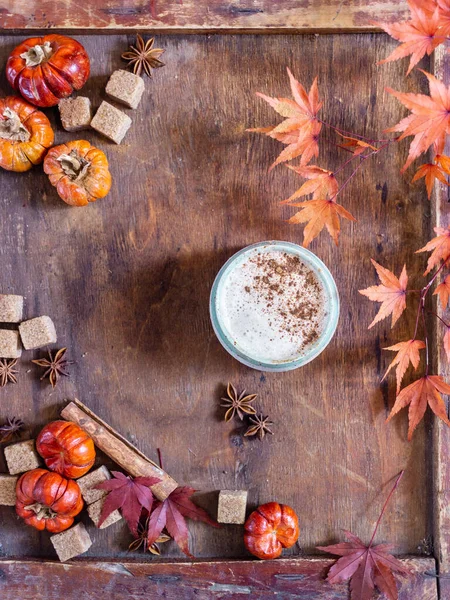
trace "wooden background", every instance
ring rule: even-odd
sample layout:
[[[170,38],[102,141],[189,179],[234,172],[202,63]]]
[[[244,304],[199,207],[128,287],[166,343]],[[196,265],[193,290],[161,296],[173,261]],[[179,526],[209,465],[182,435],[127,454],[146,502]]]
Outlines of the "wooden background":
[[[0,29],[47,29],[51,28],[105,30],[113,31],[139,28],[140,30],[181,32],[228,31],[270,32],[283,31],[369,31],[375,28],[373,21],[399,20],[408,16],[407,0],[85,0],[81,3],[77,0],[41,0],[34,2],[27,0],[0,0]]]
[[[91,130],[80,134],[107,152],[114,180],[112,194],[95,205],[78,209],[64,206],[39,167],[26,174],[0,173],[1,292],[26,295],[25,317],[50,314],[59,333],[58,347],[67,346],[72,376],[54,391],[39,379],[40,370],[29,362],[43,352],[25,352],[21,360],[19,384],[0,390],[0,418],[15,415],[25,420],[34,435],[44,423],[56,417],[66,398],[77,396],[152,458],[161,447],[165,469],[180,482],[203,490],[202,504],[214,510],[219,488],[249,489],[249,507],[274,499],[290,504],[299,512],[301,527],[300,545],[291,554],[314,553],[314,546],[340,540],[343,527],[368,540],[382,504],[399,470],[408,469],[379,530],[378,539],[393,542],[401,554],[431,554],[431,419],[419,427],[411,444],[406,441],[407,417],[403,413],[387,426],[384,421],[394,400],[395,380],[379,385],[390,356],[380,349],[406,336],[413,326],[413,310],[391,332],[388,321],[367,331],[377,307],[356,292],[376,282],[370,256],[398,273],[406,260],[411,272],[422,273],[426,258],[412,253],[429,238],[433,220],[422,184],[410,186],[411,173],[399,174],[408,150],[405,142],[367,165],[348,188],[341,201],[359,221],[354,224],[344,223],[339,249],[324,233],[311,247],[333,272],[341,295],[342,313],[336,336],[324,353],[310,364],[292,373],[264,374],[246,368],[227,355],[214,336],[208,316],[208,296],[214,276],[228,257],[247,244],[270,238],[301,242],[302,229],[285,223],[292,209],[277,205],[300,185],[300,179],[282,165],[268,175],[266,169],[281,149],[277,141],[244,132],[246,128],[278,122],[275,113],[254,95],[257,90],[273,95],[289,95],[286,65],[308,87],[317,74],[324,103],[323,118],[345,129],[376,137],[406,114],[402,107],[383,91],[387,84],[408,91],[424,89],[423,78],[417,71],[405,79],[406,63],[376,66],[396,45],[385,36],[368,34],[341,36],[158,36],[167,66],[148,81],[140,108],[129,113],[134,123],[121,147],[108,143]],[[263,441],[244,439],[238,423],[224,424],[219,400],[229,379],[238,387],[259,394],[259,404],[274,421],[275,436]],[[98,107],[110,72],[123,65],[119,57],[133,37],[121,36],[78,37],[92,57],[92,76],[83,91]],[[54,558],[49,538],[18,522],[12,508],[1,508],[1,555]],[[241,527],[225,526],[219,531],[191,522],[191,548],[196,557],[245,557]],[[95,540],[88,557],[124,557],[130,538],[120,523],[104,531],[89,530]],[[328,142],[325,132],[319,165],[335,167],[348,156]],[[78,136],[62,131],[54,110],[49,110],[58,143]],[[2,65],[19,38],[3,37],[0,52]],[[165,557],[182,557],[174,544],[164,545]],[[3,74],[0,92],[11,93]]]

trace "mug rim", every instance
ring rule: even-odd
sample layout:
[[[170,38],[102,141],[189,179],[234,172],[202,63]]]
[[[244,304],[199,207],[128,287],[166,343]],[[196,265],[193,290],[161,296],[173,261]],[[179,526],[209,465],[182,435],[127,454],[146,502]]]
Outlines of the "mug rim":
[[[255,243],[247,246],[232,255],[223,265],[216,276],[211,289],[209,306],[211,322],[216,336],[225,350],[240,362],[249,367],[260,371],[271,372],[280,372],[293,370],[307,364],[316,358],[326,347],[333,337],[337,327],[340,311],[340,300],[335,280],[326,265],[313,252],[295,243],[276,240],[269,240]],[[217,309],[217,302],[219,287],[222,279],[232,265],[245,253],[249,253],[255,249],[268,246],[280,247],[297,256],[311,268],[319,279],[326,291],[329,299],[330,307],[327,324],[316,342],[308,352],[292,360],[276,362],[266,362],[257,360],[239,350],[230,339],[221,323]]]

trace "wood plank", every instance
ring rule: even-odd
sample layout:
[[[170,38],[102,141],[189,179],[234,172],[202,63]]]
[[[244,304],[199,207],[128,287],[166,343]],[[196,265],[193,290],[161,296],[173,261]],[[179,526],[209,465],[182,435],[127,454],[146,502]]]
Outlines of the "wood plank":
[[[59,413],[67,398],[77,397],[155,461],[157,447],[162,449],[164,468],[179,482],[206,492],[200,500],[214,515],[218,489],[249,488],[249,508],[276,498],[300,512],[302,553],[341,538],[341,529],[351,529],[368,541],[382,504],[399,470],[408,467],[379,531],[379,540],[390,540],[402,555],[430,551],[431,477],[428,454],[431,419],[419,427],[411,444],[406,441],[407,417],[403,413],[387,426],[384,421],[395,396],[394,378],[379,386],[390,357],[379,349],[405,337],[415,324],[410,312],[392,331],[387,321],[368,331],[377,308],[356,291],[376,282],[370,256],[399,273],[405,259],[419,273],[423,258],[410,253],[430,236],[429,206],[423,187],[398,173],[408,151],[406,143],[366,166],[353,180],[341,202],[359,219],[356,224],[343,223],[340,246],[336,249],[325,232],[311,247],[334,273],[341,296],[341,320],[334,340],[320,357],[296,372],[263,374],[240,365],[223,350],[212,331],[208,311],[209,290],[220,265],[240,247],[266,239],[302,240],[302,229],[284,222],[293,211],[278,204],[301,184],[296,174],[281,166],[268,175],[267,168],[281,149],[277,141],[245,132],[245,128],[278,122],[271,109],[254,95],[257,90],[273,95],[289,94],[286,65],[308,86],[317,74],[324,102],[323,119],[363,135],[375,136],[406,114],[400,104],[382,91],[386,85],[400,85],[406,92],[426,89],[419,71],[405,78],[406,64],[375,65],[396,46],[384,35],[302,37],[292,36],[169,36],[160,38],[167,64],[147,85],[139,111],[127,111],[135,121],[123,144],[115,147],[90,130],[81,134],[107,152],[114,180],[111,196],[85,209],[65,207],[39,167],[26,174],[0,173],[2,200],[0,207],[0,290],[26,294],[25,317],[48,314],[55,320],[60,346],[67,345],[71,376],[53,390],[39,381],[40,371],[28,362],[43,352],[25,352],[21,360],[19,383],[1,389],[0,418],[14,414],[30,424],[30,436]],[[239,423],[224,424],[218,401],[229,379],[242,389],[259,394],[259,404],[275,423],[275,436],[262,442],[243,438]],[[83,92],[99,106],[110,71],[124,65],[119,58],[131,39],[123,35],[80,37],[93,59],[92,76]],[[49,538],[18,522],[11,508],[0,509],[2,553],[6,556],[55,557]],[[224,527],[219,531],[191,522],[191,548],[196,557],[245,557],[241,527]],[[89,557],[125,556],[130,539],[123,524],[99,532],[89,528],[95,540]],[[319,164],[335,169],[347,155],[324,140]],[[61,130],[54,110],[48,110],[60,143],[76,137]],[[4,35],[0,51],[0,65],[18,40]],[[181,557],[174,543],[163,546],[164,556]],[[10,91],[2,74],[0,89],[4,95]]]
[[[200,32],[215,31],[278,32],[282,31],[317,32],[336,31],[373,31],[377,29],[372,21],[389,21],[407,18],[408,12],[406,0],[353,0],[349,2],[341,0],[236,0],[87,0],[81,3],[76,0],[39,0],[30,12],[30,0],[3,0],[0,9],[0,28],[5,29],[78,29],[107,30],[138,29],[142,31]]]
[[[20,598],[32,598],[36,600],[61,600],[61,591],[64,590],[64,600],[78,600],[85,597],[94,600],[104,598],[106,590],[109,600],[140,600],[144,598],[164,598],[168,600],[201,600],[255,598],[259,600],[279,599],[318,600],[349,600],[348,584],[332,586],[323,579],[333,560],[320,560],[292,559],[262,562],[258,561],[244,561],[173,563],[94,562],[78,561],[65,564],[42,562],[0,561],[0,591],[2,600],[16,600]],[[399,600],[437,600],[436,578],[432,576],[434,572],[434,559],[415,559],[403,560],[407,568],[412,569],[413,577],[399,581]],[[379,594],[374,594],[374,600],[380,599]]]
[[[434,546],[440,575],[439,582],[440,597],[444,599],[450,597],[450,466],[449,462],[450,448],[449,428],[439,421],[434,430],[433,449],[434,481]],[[450,213],[449,192],[447,187],[440,184],[436,186],[434,218],[437,226],[446,227],[450,224]],[[434,347],[436,351],[435,362],[437,366],[437,372],[445,377],[447,382],[450,377],[450,369],[442,341],[443,334],[442,327],[439,323],[435,323],[434,332]],[[448,85],[450,81],[450,63],[447,48],[442,47],[435,50],[434,74]],[[448,311],[443,311],[439,302],[436,302],[436,309],[439,315],[448,322]],[[447,146],[447,155],[450,150]]]

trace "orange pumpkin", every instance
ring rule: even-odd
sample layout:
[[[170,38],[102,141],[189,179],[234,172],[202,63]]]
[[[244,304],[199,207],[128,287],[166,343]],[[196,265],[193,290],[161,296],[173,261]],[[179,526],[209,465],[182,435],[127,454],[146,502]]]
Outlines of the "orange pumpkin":
[[[289,548],[297,541],[299,534],[299,528],[297,515],[291,507],[273,502],[271,502],[260,506],[249,516],[245,524],[244,542],[247,550],[260,559],[273,559],[280,556],[283,548]]]
[[[83,502],[80,489],[76,482],[64,478],[60,475],[43,469],[37,469],[24,473],[17,482],[16,489],[16,513],[24,519],[27,524],[39,530],[47,530],[52,533],[56,533],[66,530],[73,524],[75,516],[79,514],[83,507]]]
[[[36,448],[38,452],[44,459],[46,465],[49,469],[69,478],[77,478],[87,473],[93,465],[95,460],[95,448],[92,438],[80,427],[76,423],[65,421],[55,421],[50,423],[42,429],[37,438],[36,443]]]
[[[106,196],[111,189],[111,175],[108,168],[108,160],[103,152],[82,139],[53,147],[48,153],[44,161],[44,172],[49,175],[50,181],[56,188],[59,195],[67,204],[75,206],[84,206]]]
[[[30,104],[18,97],[10,96],[0,99],[0,166],[7,170],[18,172],[28,171],[34,165],[41,163],[48,148],[54,143],[54,133],[47,117],[40,111]]]
[[[69,37],[56,34],[50,34],[43,37],[28,38],[14,49],[8,59],[6,67],[6,75],[9,82],[14,89],[20,92],[23,97],[36,106],[47,107],[57,105],[60,99],[71,95],[74,90],[80,90],[90,75],[90,62],[86,51],[80,43]]]

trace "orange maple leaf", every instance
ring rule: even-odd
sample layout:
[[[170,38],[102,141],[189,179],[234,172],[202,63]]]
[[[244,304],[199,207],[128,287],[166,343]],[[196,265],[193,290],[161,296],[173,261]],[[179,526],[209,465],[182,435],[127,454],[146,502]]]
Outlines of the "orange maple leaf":
[[[340,225],[339,216],[355,222],[356,220],[345,208],[330,199],[317,199],[313,200],[289,204],[292,206],[301,208],[302,209],[287,221],[292,224],[307,223],[304,232],[304,237],[303,246],[307,247],[315,237],[317,237],[325,226],[337,246],[338,244]]]
[[[450,275],[447,275],[443,282],[439,284],[433,294],[434,295],[438,295],[441,303],[442,309],[445,310],[447,306],[450,295]]]
[[[286,166],[308,180],[292,195],[288,199],[281,202],[281,204],[287,204],[302,196],[313,194],[313,199],[319,199],[322,197],[328,197],[332,198],[336,196],[338,191],[338,184],[333,172],[314,165],[303,167]]]
[[[389,88],[385,89],[393,95],[413,113],[403,119],[396,125],[385,131],[392,132],[403,132],[398,139],[401,140],[408,136],[415,136],[410,146],[408,159],[402,169],[402,173],[421,154],[427,151],[432,144],[442,139],[443,135],[450,132],[450,88],[429,73],[422,71],[429,80],[430,96],[422,94],[406,93],[401,93]]]
[[[377,152],[378,148],[362,140],[352,137],[344,135],[338,132],[340,136],[346,140],[337,146],[350,151],[356,156],[361,154],[368,148],[369,148]]]
[[[413,68],[421,59],[425,54],[430,55],[436,47],[446,41],[446,35],[441,28],[441,11],[435,4],[433,13],[423,7],[424,3],[423,0],[408,0],[408,4],[411,12],[411,19],[407,21],[396,23],[378,23],[392,38],[404,43],[399,46],[385,59],[379,62],[379,64],[398,60],[407,56],[411,56],[407,74],[409,74]]]
[[[378,322],[392,314],[392,322],[391,327],[393,327],[405,309],[406,307],[406,291],[408,280],[406,266],[404,266],[399,279],[392,272],[378,264],[375,260],[371,259],[371,261],[374,266],[381,281],[381,285],[369,287],[363,290],[359,290],[360,293],[368,297],[370,300],[382,303],[378,313],[368,328],[370,329]]]
[[[426,375],[400,391],[391,412],[387,419],[387,423],[402,409],[409,405],[409,419],[408,440],[411,441],[413,432],[424,416],[428,404],[434,414],[450,427],[450,422],[447,416],[446,406],[441,394],[450,394],[450,386],[444,382],[441,376],[431,376]]]
[[[420,166],[413,178],[412,183],[424,177],[427,191],[428,199],[430,199],[435,180],[439,180],[444,184],[449,185],[445,176],[445,172],[439,165],[431,163],[427,163]],[[441,156],[440,159],[445,158]]]
[[[446,331],[443,338],[444,348],[448,362],[450,363],[450,327],[446,327]]]
[[[439,265],[440,261],[442,260],[446,262],[450,256],[450,226],[446,227],[448,228],[436,227],[433,230],[438,234],[422,248],[416,251],[416,253],[427,252],[432,252],[431,256],[428,259],[427,268],[423,275],[427,275],[435,266]]]
[[[319,99],[317,77],[313,82],[308,94],[303,86],[295,79],[288,67],[287,71],[289,76],[293,100],[286,98],[274,98],[258,92],[257,95],[266,101],[279,114],[286,118],[278,126],[248,129],[247,131],[263,133],[287,145],[285,149],[271,166],[270,169],[279,164],[301,156],[301,165],[306,165],[315,156],[319,154],[318,139],[322,125],[317,119],[317,115],[323,104]]]
[[[398,343],[392,346],[384,348],[384,350],[396,351],[397,354],[388,367],[382,379],[382,382],[384,380],[392,368],[397,365],[396,371],[397,387],[397,394],[399,393],[403,377],[409,365],[411,363],[416,371],[420,361],[420,356],[419,351],[425,347],[425,342],[418,340],[412,339],[407,341]]]
[[[439,8],[440,16],[441,34],[448,36],[450,33],[450,0],[437,0],[438,8]]]

